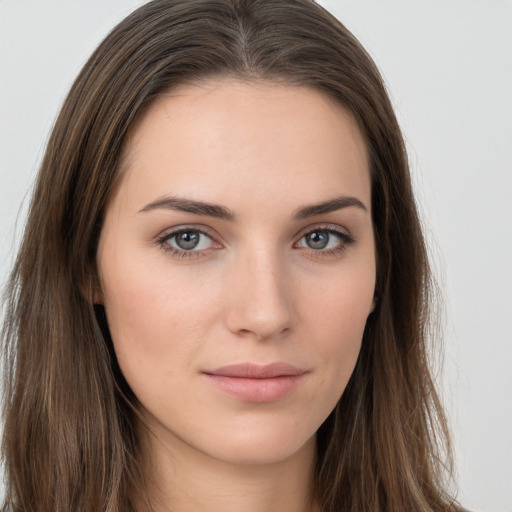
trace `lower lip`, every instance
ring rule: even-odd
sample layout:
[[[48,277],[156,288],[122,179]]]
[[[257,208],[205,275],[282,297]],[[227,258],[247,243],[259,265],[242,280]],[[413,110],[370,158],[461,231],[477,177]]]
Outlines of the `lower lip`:
[[[229,377],[220,375],[204,374],[212,384],[225,393],[247,402],[258,403],[263,403],[274,402],[285,397],[293,391],[298,385],[304,374],[288,376],[281,376],[269,378],[249,378]]]

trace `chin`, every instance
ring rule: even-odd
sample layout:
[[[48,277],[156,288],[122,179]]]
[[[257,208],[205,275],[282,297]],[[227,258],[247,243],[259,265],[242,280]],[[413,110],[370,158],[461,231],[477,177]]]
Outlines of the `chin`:
[[[309,456],[316,451],[316,433],[307,436],[303,431],[294,433],[289,429],[268,428],[257,431],[247,429],[245,431],[233,433],[209,443],[209,448],[204,451],[214,458],[235,465],[260,465],[277,464],[295,457]]]

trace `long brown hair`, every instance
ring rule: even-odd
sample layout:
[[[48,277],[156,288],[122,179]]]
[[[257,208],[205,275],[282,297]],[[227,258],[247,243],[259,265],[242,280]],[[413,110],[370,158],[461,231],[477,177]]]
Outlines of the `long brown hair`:
[[[108,35],[78,75],[56,121],[40,170],[23,239],[7,288],[3,334],[4,374],[4,414],[3,457],[6,475],[6,508],[15,512],[134,511],[134,492],[142,496],[145,485],[139,468],[142,455],[135,430],[137,403],[119,370],[101,306],[93,306],[91,292],[97,282],[96,251],[108,197],[119,175],[123,142],[133,121],[159,94],[177,85],[230,75],[246,80],[263,80],[313,87],[339,102],[354,115],[364,136],[370,157],[372,185],[372,206],[377,258],[376,308],[368,319],[357,366],[339,403],[318,432],[318,461],[316,469],[316,494],[324,512],[359,511],[439,511],[460,510],[444,491],[444,474],[450,460],[448,429],[429,369],[428,336],[432,289],[425,245],[413,196],[403,139],[379,72],[361,45],[339,21],[311,0],[153,0],[131,14]]]

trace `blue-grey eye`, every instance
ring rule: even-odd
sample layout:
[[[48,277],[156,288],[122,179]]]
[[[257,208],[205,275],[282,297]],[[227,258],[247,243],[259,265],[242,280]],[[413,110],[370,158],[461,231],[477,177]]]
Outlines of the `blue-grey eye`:
[[[298,245],[300,247],[306,247],[310,249],[317,250],[331,249],[339,246],[343,235],[331,230],[321,229],[317,229],[304,235]]]
[[[169,237],[166,242],[170,245],[176,248],[184,251],[201,250],[208,249],[212,241],[207,235],[196,230],[184,230]]]

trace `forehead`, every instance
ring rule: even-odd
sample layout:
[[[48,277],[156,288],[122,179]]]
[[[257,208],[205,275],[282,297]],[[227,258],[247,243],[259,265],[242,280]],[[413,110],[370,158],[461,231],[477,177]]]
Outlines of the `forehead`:
[[[132,127],[125,143],[121,188],[131,188],[141,200],[154,199],[154,194],[177,193],[193,197],[198,193],[206,192],[220,202],[234,186],[239,196],[252,197],[272,192],[284,198],[291,192],[308,195],[307,201],[323,200],[338,193],[333,188],[340,187],[339,193],[369,195],[370,182],[366,147],[356,122],[348,111],[325,95],[312,88],[264,82],[248,82],[224,79],[177,87],[163,94],[151,104]]]

